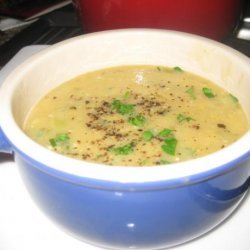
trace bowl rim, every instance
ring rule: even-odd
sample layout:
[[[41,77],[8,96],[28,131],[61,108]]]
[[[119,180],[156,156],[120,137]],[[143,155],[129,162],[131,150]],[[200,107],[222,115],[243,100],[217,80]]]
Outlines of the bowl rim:
[[[109,166],[96,163],[92,163],[67,157],[51,151],[38,144],[31,139],[20,129],[16,123],[11,110],[12,93],[19,81],[38,61],[47,56],[53,51],[62,49],[63,47],[75,42],[79,42],[82,39],[95,39],[101,36],[122,34],[133,35],[140,33],[146,33],[149,35],[163,34],[191,39],[197,39],[205,43],[211,44],[222,50],[235,56],[249,67],[250,61],[246,56],[231,48],[218,42],[199,36],[177,31],[146,29],[124,29],[120,30],[114,30],[104,31],[87,34],[82,35],[62,41],[43,50],[32,56],[14,70],[10,74],[5,80],[1,88],[0,95],[0,122],[1,128],[8,139],[13,148],[27,159],[34,162],[40,163],[40,168],[48,172],[57,172],[56,175],[60,174],[82,178],[107,182],[118,182],[124,185],[134,184],[143,185],[156,182],[163,183],[167,183],[173,185],[180,185],[203,180],[226,172],[236,167],[236,165],[247,160],[250,156],[250,130],[234,143],[214,153],[195,159],[173,164],[148,167],[137,167]],[[215,165],[213,167],[209,166],[211,162]]]

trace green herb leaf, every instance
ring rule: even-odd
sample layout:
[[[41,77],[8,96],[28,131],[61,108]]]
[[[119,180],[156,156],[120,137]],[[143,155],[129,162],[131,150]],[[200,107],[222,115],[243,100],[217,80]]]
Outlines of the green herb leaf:
[[[131,91],[126,91],[123,96],[124,99],[126,99],[130,97],[131,93]]]
[[[50,145],[53,147],[61,146],[66,144],[68,143],[70,138],[68,134],[66,133],[59,133],[61,134],[57,134],[54,138],[49,139]]]
[[[153,139],[154,135],[152,131],[150,130],[146,130],[148,131],[144,131],[142,135],[142,136],[145,141],[149,141]]]
[[[215,95],[211,89],[209,88],[204,87],[202,90],[204,95],[209,98],[214,98],[215,96]]]
[[[117,111],[115,112],[117,112],[123,115],[125,114],[129,114],[133,112],[134,110],[134,105],[132,104],[127,104],[123,103],[119,100],[114,100],[111,105],[113,106],[111,107]]]
[[[144,166],[148,164],[149,162],[149,160],[147,159],[145,159],[140,162],[139,163],[140,166]]]
[[[179,123],[181,123],[185,121],[188,122],[196,120],[192,118],[193,117],[182,115],[184,114],[178,114],[177,119]]]
[[[164,140],[164,144],[161,147],[164,152],[170,155],[175,155],[176,148],[177,144],[177,140],[174,138],[168,138]]]
[[[52,147],[56,147],[57,145],[57,144],[54,138],[50,138],[52,139],[49,139],[49,142]]]
[[[59,141],[64,142],[69,140],[70,139],[67,133],[60,133],[62,134],[57,134],[55,138],[58,142]]]
[[[178,73],[183,72],[183,69],[178,66],[176,66],[173,68],[176,72],[180,72]]]
[[[184,149],[186,154],[188,155],[186,156],[194,157],[196,154],[196,149],[192,148],[186,148]]]
[[[133,152],[134,148],[134,147],[133,143],[128,143],[130,144],[127,144],[123,146],[112,148],[112,151],[117,155],[127,155]]]
[[[170,164],[172,163],[166,160],[162,159],[160,161],[160,165],[163,165]]]
[[[196,96],[194,90],[194,86],[192,86],[186,90],[186,93],[189,94],[192,99],[196,99]]]
[[[237,103],[239,102],[238,98],[230,93],[229,95],[234,102]]]
[[[173,130],[169,129],[162,129],[164,130],[160,131],[159,136],[164,138],[167,137],[172,134]]]
[[[135,126],[141,127],[145,124],[146,120],[147,119],[143,116],[141,115],[137,115],[133,117],[129,117],[128,122]]]

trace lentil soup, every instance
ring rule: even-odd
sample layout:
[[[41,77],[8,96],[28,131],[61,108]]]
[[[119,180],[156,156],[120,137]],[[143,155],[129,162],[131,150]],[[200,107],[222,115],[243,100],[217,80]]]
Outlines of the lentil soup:
[[[210,81],[188,72],[178,67],[171,68],[151,65],[138,65],[134,66],[122,66],[104,69],[84,74],[66,82],[50,92],[37,104],[28,117],[24,125],[24,131],[35,141],[56,152],[79,159],[111,165],[134,166],[150,166],[177,162],[195,158],[206,155],[221,149],[232,143],[249,130],[249,123],[237,97],[219,87]]]

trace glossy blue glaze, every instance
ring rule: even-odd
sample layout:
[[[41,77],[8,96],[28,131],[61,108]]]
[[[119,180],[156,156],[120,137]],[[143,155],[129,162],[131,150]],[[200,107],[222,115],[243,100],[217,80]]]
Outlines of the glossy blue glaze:
[[[161,184],[159,188],[153,190],[154,182],[146,188],[145,183],[143,189],[140,189],[140,184],[131,184],[131,188],[121,189],[119,184],[87,179],[81,179],[58,172],[53,171],[19,153],[15,157],[28,190],[40,208],[53,220],[71,234],[80,239],[106,248],[121,249],[159,249],[179,244],[188,241],[205,233],[216,226],[232,213],[243,197],[249,185],[249,178],[250,166],[249,162],[243,162],[236,168],[199,182],[193,182],[170,189],[167,181]]]
[[[10,144],[2,131],[1,126],[0,129],[0,152],[9,153],[11,153],[12,149],[11,145]]]

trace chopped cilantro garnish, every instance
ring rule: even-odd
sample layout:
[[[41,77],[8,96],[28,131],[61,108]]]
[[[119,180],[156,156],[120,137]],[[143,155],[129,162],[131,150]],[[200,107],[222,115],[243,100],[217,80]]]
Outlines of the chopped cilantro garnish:
[[[61,146],[67,144],[69,142],[69,138],[70,139],[68,134],[66,133],[59,133],[61,134],[57,134],[54,138],[49,139],[50,145],[53,147]]]
[[[215,95],[211,89],[210,88],[204,87],[202,90],[204,95],[209,98],[211,98],[215,97]]]
[[[134,148],[134,147],[133,143],[128,143],[130,144],[127,144],[123,146],[112,148],[112,151],[117,155],[127,155],[133,152]]]
[[[56,138],[54,138],[58,141],[64,142],[69,140],[69,137],[67,133],[60,133],[62,134],[57,134]]]
[[[127,104],[123,103],[119,100],[114,100],[112,103],[112,108],[116,110],[116,112],[117,112],[123,115],[125,114],[129,114],[133,112],[134,110],[134,105],[132,104]]]
[[[148,131],[144,131],[142,135],[142,136],[145,141],[149,141],[153,139],[154,135],[154,133],[150,130],[146,130]]]
[[[193,120],[194,122],[195,118],[194,120],[192,117],[183,115],[184,114],[178,114],[177,117],[177,121],[180,123],[185,122],[183,121],[189,122]]]
[[[97,154],[95,158],[96,159],[98,159],[102,157],[104,155],[100,154]]]
[[[177,72],[183,72],[183,69],[178,66],[175,66],[173,69]]]
[[[194,86],[192,86],[186,90],[186,93],[189,94],[192,99],[196,99],[196,96],[194,90]]]
[[[130,97],[131,93],[130,91],[126,91],[123,96],[124,99],[126,99]]]
[[[149,164],[149,160],[147,159],[145,159],[140,162],[139,163],[140,166],[144,166],[148,164]]]
[[[194,157],[196,154],[196,149],[192,148],[186,148],[184,149],[186,154],[189,156]]]
[[[52,139],[49,139],[50,144],[52,147],[56,147],[57,145],[57,144],[54,138],[50,138]]]
[[[162,159],[161,159],[160,161],[160,165],[164,165],[172,163],[166,160]]]
[[[229,95],[234,102],[237,103],[239,102],[238,98],[230,93]]]
[[[164,140],[164,144],[161,147],[164,152],[170,155],[175,155],[176,148],[177,144],[177,140],[174,138],[168,138]]]
[[[160,131],[159,136],[165,138],[163,137],[167,137],[172,134],[173,130],[169,129],[162,129],[164,130]]]
[[[135,126],[141,127],[145,124],[146,120],[146,118],[144,116],[140,115],[135,115],[137,116],[129,117],[128,122]]]

